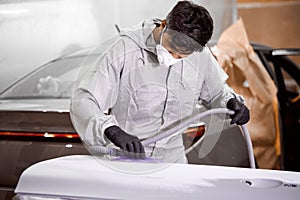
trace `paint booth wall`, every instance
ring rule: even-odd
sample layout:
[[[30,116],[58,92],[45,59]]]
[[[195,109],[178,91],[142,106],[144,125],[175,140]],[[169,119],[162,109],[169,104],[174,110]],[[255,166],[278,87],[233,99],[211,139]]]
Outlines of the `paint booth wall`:
[[[165,18],[166,15],[176,3],[176,0],[165,0],[167,1],[155,0],[82,0],[0,0],[0,91],[2,91],[18,79],[31,71],[47,62],[60,56],[79,49],[96,45],[110,36],[117,34],[115,24],[122,28],[133,25],[135,25],[145,19],[156,18]],[[215,25],[215,31],[212,40],[216,40],[222,31],[235,21],[236,17],[236,5],[235,0],[195,0],[194,2],[204,5],[211,13],[214,19]]]

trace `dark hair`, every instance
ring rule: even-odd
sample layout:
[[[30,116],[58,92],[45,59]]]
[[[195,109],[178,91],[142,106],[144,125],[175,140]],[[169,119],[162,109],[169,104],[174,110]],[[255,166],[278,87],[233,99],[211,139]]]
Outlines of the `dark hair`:
[[[179,1],[173,8],[167,16],[166,21],[166,30],[171,36],[173,45],[179,48],[185,47],[187,51],[201,51],[210,39],[212,35],[213,31],[213,20],[209,13],[207,9],[194,3],[190,1]]]

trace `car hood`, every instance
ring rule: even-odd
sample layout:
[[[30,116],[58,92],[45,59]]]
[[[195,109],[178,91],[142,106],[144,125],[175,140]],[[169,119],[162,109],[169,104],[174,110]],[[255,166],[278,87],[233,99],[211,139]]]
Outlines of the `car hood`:
[[[243,168],[216,166],[195,165],[189,164],[187,165],[175,163],[170,164],[166,163],[126,162],[104,160],[100,158],[86,155],[74,155],[47,160],[31,166],[25,170],[20,178],[15,191],[17,195],[27,194],[56,197],[76,199],[180,199],[199,199],[199,197],[206,199],[229,199],[233,197],[235,199],[244,199],[252,200],[260,196],[272,196],[272,199],[299,199],[300,189],[299,185],[300,181],[300,173],[283,171],[251,169]]]
[[[71,99],[22,99],[14,100],[7,99],[9,100],[0,100],[0,111],[33,111],[52,112],[69,112],[70,100]]]

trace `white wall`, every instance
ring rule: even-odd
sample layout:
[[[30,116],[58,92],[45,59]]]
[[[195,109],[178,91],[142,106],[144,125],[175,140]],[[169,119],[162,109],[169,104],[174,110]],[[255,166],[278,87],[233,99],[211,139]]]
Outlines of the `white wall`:
[[[116,24],[122,28],[133,25],[135,25],[145,19],[156,18],[164,18],[171,9],[176,4],[177,0],[70,0],[0,0],[0,91],[6,88],[15,81],[37,67],[59,56],[78,49],[95,45],[112,35],[117,33],[114,25]],[[215,22],[215,31],[212,39],[216,40],[222,31],[232,23],[236,18],[236,5],[235,0],[195,0],[194,2],[204,5],[211,13]]]
[[[100,39],[100,31],[97,26],[97,20],[90,11],[93,8],[89,1],[71,0],[62,0],[58,1],[55,0],[51,1],[26,1],[18,3],[12,3],[0,4],[0,74],[0,89],[5,88],[21,76],[26,74],[33,69],[56,57],[75,49],[86,46],[92,45],[95,41]]]

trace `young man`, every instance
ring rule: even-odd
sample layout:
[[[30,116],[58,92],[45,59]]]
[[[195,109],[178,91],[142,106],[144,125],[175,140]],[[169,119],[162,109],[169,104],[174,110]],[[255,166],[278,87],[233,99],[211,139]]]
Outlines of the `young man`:
[[[226,107],[236,112],[231,116],[232,122],[240,125],[249,122],[249,109],[241,102],[241,97],[225,84],[227,77],[210,52],[206,45],[212,35],[213,29],[213,21],[209,13],[205,8],[188,1],[179,1],[167,16],[165,20],[155,20],[145,21],[136,28],[122,30],[117,38],[107,44],[100,57],[82,79],[79,86],[75,91],[72,98],[71,113],[73,124],[85,143],[89,146],[101,146],[111,144],[130,152],[137,158],[151,157],[169,162],[187,163],[181,133],[166,138],[146,147],[142,146],[141,141],[163,131],[189,117],[193,112],[200,99],[207,108]],[[110,110],[108,114],[104,112]]]

